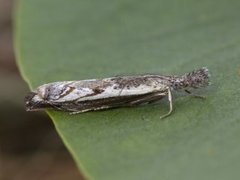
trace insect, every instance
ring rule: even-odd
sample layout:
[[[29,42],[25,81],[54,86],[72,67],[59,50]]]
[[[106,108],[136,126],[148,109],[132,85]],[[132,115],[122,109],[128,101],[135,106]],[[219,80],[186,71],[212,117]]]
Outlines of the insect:
[[[202,68],[180,76],[166,76],[150,74],[143,75],[115,77],[100,79],[95,79],[75,81],[63,81],[50,83],[40,86],[35,90],[29,93],[25,98],[26,110],[31,111],[49,108],[53,108],[59,110],[72,112],[72,114],[111,108],[127,106],[133,106],[152,103],[160,100],[167,95],[169,103],[169,112],[160,117],[163,118],[168,116],[173,112],[172,91],[177,90],[184,90],[188,93],[191,94],[190,90],[196,88],[205,86],[209,84],[209,73],[207,68]]]

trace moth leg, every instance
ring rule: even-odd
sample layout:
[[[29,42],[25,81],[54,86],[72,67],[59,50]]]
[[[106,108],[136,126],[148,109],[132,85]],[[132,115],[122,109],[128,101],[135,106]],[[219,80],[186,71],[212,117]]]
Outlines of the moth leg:
[[[90,111],[92,111],[92,109],[84,109],[86,110],[77,111],[73,111],[68,114],[72,115],[82,113]]]
[[[107,109],[110,107],[108,106],[102,106],[100,107],[93,108],[91,109],[87,109],[79,111],[70,112],[70,115],[72,115],[86,112],[91,111],[95,111],[100,110]]]
[[[195,98],[206,99],[206,97],[204,96],[193,94],[188,90],[185,90],[185,92],[189,94],[193,97]]]
[[[106,109],[111,108],[108,106],[100,106],[102,107],[98,107],[93,109],[94,111]]]
[[[173,109],[172,98],[172,94],[170,88],[168,88],[168,94],[169,108],[169,112],[166,114],[160,117],[160,119],[162,119],[168,116],[172,113]]]

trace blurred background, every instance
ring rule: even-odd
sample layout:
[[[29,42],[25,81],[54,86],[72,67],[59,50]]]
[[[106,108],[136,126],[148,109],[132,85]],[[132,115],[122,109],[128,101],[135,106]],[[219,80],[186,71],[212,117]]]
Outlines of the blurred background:
[[[60,180],[71,179],[69,180],[83,179],[71,157],[57,134],[50,118],[43,112],[25,112],[23,100],[25,95],[29,90],[26,84],[22,79],[16,65],[13,47],[13,24],[13,20],[12,16],[15,3],[13,0],[0,0],[0,84],[1,82],[0,89],[0,180],[14,179],[21,180],[31,179],[52,180],[56,179]]]

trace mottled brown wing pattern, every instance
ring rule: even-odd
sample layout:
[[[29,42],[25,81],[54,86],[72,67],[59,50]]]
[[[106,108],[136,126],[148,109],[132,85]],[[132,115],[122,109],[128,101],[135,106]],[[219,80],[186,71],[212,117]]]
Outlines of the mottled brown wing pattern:
[[[84,112],[93,110],[106,109],[119,107],[123,106],[127,107],[128,106],[134,106],[139,105],[152,103],[160,100],[164,97],[166,96],[166,92],[157,93],[155,92],[156,93],[151,93],[142,95],[126,96],[122,96],[107,98],[103,99],[91,100],[81,101],[71,102],[65,103],[67,102],[62,103],[52,104],[52,106],[58,109],[60,109],[64,111],[77,112]]]

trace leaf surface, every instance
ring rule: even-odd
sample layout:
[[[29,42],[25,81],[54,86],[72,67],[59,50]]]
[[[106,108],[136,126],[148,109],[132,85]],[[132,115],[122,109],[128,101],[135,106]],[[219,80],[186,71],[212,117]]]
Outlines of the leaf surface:
[[[163,121],[158,118],[168,111],[168,104],[165,99],[158,104],[131,108],[123,108],[72,115],[63,112],[49,111],[51,117],[59,134],[70,151],[81,171],[88,179],[117,180],[138,179],[180,179],[189,180],[216,179],[220,180],[231,179],[238,179],[240,175],[240,110],[240,22],[240,1],[230,0],[204,0],[200,1],[188,0],[181,1],[175,0],[154,0],[148,1],[130,0],[67,0],[26,0],[18,2],[16,14],[16,48],[18,65],[24,78],[32,89],[45,83],[64,80],[76,80],[107,77],[119,75],[150,73],[167,74],[182,74],[204,66],[208,67],[211,73],[212,86],[200,89],[194,92],[208,97],[205,101],[189,97],[179,93],[174,93],[174,113]]]

